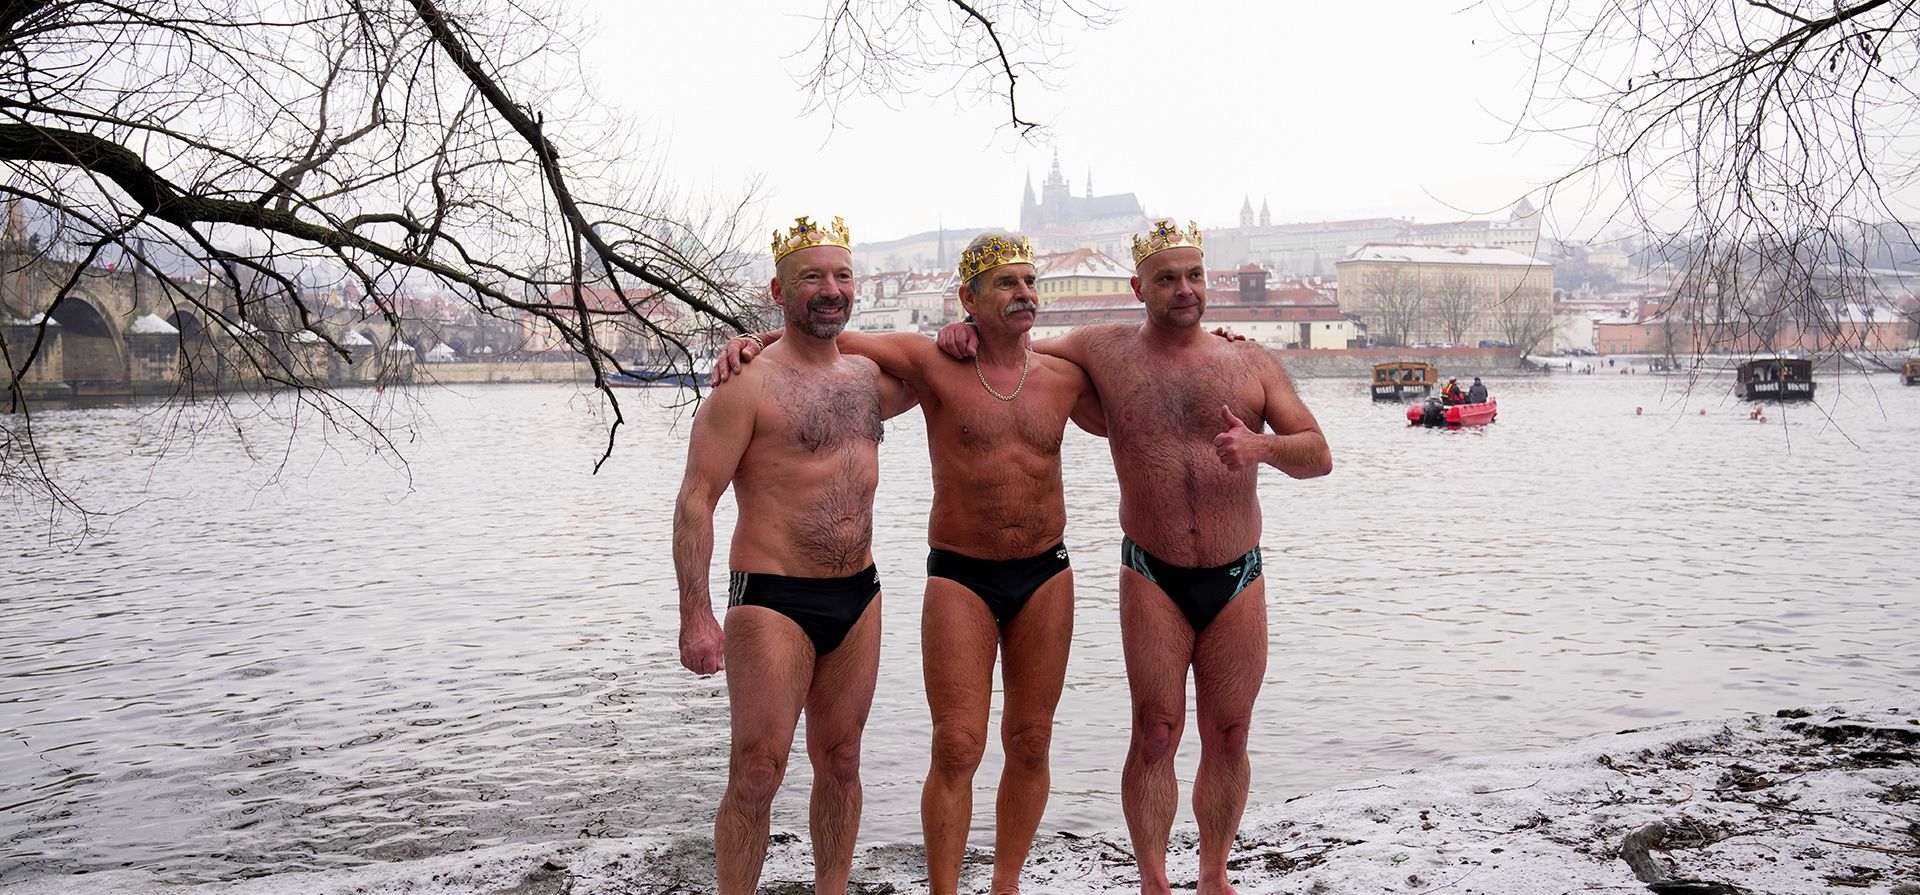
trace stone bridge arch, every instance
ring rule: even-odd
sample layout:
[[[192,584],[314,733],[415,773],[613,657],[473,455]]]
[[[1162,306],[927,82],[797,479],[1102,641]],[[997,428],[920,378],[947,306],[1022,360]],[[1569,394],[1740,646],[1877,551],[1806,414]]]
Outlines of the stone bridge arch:
[[[72,388],[75,395],[124,393],[128,380],[126,347],[120,331],[102,311],[94,296],[76,291],[51,309],[49,316],[61,325],[63,370],[61,378]]]

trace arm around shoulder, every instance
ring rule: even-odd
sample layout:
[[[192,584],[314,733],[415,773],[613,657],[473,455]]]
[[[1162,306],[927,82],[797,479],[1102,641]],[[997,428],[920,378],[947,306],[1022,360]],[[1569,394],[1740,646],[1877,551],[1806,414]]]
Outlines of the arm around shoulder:
[[[876,363],[883,373],[909,382],[924,378],[926,363],[941,352],[934,341],[916,333],[907,332],[887,333],[869,333],[843,332],[835,340],[841,352],[867,357]]]
[[[1103,404],[1089,374],[1073,362],[1066,362],[1069,372],[1078,381],[1079,393],[1070,417],[1075,424],[1088,433],[1100,437],[1107,437],[1109,433]]]

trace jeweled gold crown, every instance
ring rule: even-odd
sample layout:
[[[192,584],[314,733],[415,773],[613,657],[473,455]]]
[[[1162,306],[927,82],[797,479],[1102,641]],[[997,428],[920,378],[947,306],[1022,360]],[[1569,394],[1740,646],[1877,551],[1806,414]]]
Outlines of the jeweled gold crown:
[[[1009,264],[1033,262],[1033,253],[1029,238],[1022,235],[1016,239],[996,235],[988,238],[986,242],[976,249],[963,250],[957,269],[962,283],[994,268]]]
[[[795,225],[783,236],[779,230],[775,229],[772,236],[772,252],[776,262],[788,254],[803,249],[822,245],[836,246],[851,250],[851,239],[849,230],[841,217],[834,217],[830,229],[811,222],[808,216],[795,217]]]
[[[1195,222],[1189,220],[1189,229],[1185,232],[1180,231],[1169,218],[1156,221],[1144,238],[1139,235],[1133,236],[1131,246],[1133,260],[1136,267],[1148,257],[1158,252],[1173,248],[1184,247],[1202,248],[1202,235]]]

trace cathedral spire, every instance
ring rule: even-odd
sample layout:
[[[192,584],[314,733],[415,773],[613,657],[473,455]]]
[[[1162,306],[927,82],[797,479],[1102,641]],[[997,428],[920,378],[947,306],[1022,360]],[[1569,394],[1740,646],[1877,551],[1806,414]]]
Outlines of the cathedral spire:
[[[1243,206],[1240,212],[1240,227],[1252,227],[1254,223],[1254,215],[1249,196],[1243,196]]]
[[[1271,226],[1271,215],[1267,199],[1263,196],[1263,201],[1259,215],[1259,225],[1263,227]]]

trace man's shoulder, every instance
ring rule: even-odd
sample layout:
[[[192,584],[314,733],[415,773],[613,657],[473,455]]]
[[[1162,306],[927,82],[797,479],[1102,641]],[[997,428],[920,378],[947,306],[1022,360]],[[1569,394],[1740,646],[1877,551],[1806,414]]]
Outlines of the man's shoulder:
[[[1106,323],[1085,324],[1070,331],[1069,335],[1077,335],[1082,338],[1097,340],[1131,339],[1139,334],[1139,323],[1109,322]]]
[[[1282,362],[1272,349],[1260,342],[1252,339],[1238,340],[1221,340],[1225,355],[1243,360],[1257,369],[1270,365],[1278,365]]]

